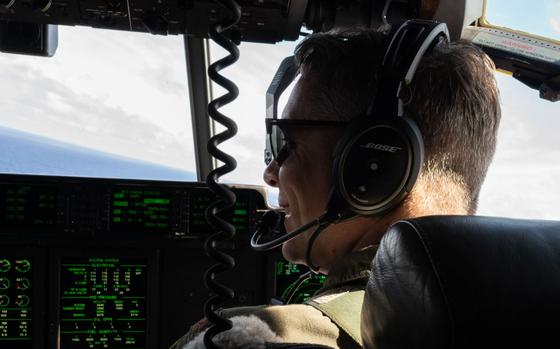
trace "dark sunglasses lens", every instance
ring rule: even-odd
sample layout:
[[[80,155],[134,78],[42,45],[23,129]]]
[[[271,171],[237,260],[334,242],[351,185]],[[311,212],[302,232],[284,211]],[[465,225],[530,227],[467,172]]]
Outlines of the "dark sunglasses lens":
[[[272,152],[274,156],[274,158],[277,158],[281,150],[284,146],[285,141],[284,140],[284,134],[281,128],[276,125],[273,125],[272,128],[271,132],[272,132],[271,136],[272,146]]]
[[[278,158],[284,147],[285,143],[283,131],[278,126],[273,124],[270,128],[270,132],[267,136],[266,146],[265,153],[265,164],[269,164],[273,159],[279,160]]]

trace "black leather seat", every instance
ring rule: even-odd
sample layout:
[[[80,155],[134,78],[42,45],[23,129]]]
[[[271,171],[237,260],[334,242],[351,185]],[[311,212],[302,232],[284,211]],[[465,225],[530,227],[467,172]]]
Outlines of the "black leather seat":
[[[432,348],[515,348],[560,347],[560,222],[520,220],[484,217],[454,216],[428,217],[396,223],[384,236],[374,261],[362,311],[362,336],[365,348]]]

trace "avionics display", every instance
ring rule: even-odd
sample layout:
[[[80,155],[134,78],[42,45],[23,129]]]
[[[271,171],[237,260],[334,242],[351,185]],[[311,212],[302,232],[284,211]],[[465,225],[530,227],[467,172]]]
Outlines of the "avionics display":
[[[171,206],[171,195],[160,190],[142,189],[119,189],[112,192],[111,205],[111,230],[127,231],[144,230],[147,228],[165,230],[170,228]]]
[[[29,258],[21,257],[8,257],[0,255],[0,348],[21,349],[30,349],[32,346],[32,312],[33,289],[32,280],[33,280],[32,263]]]
[[[15,227],[26,228],[40,226],[43,228],[46,226],[54,226],[56,223],[56,216],[57,192],[55,188],[25,185],[2,185],[0,188],[0,226],[5,227]]]
[[[111,348],[132,348],[137,349],[146,347],[146,339],[147,279],[147,258],[118,258],[100,257],[98,258],[62,258],[60,273],[60,335],[59,339],[60,349]]]
[[[294,287],[297,287],[297,281],[299,277],[308,271],[306,267],[283,260],[280,260],[275,263],[276,268],[275,275],[275,298],[279,300],[283,303],[288,303],[292,304],[297,303],[303,303],[308,299],[318,290],[322,287],[326,279],[326,276],[317,274],[313,274],[310,278],[305,281],[294,291]]]
[[[212,230],[205,219],[205,211],[209,204],[217,199],[210,190],[198,189],[191,192],[189,203],[189,233],[195,235],[208,235]],[[230,221],[234,226],[238,234],[246,234],[253,229],[251,228],[252,222],[251,217],[255,217],[256,213],[254,209],[252,209],[249,196],[239,192],[237,195],[237,201],[233,209],[231,209],[222,214],[223,218]]]

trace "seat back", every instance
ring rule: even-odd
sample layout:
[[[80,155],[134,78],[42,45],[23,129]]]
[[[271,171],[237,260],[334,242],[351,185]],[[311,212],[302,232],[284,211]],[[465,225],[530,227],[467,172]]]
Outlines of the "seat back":
[[[365,348],[470,348],[521,348],[534,347],[551,341],[552,347],[560,346],[560,222],[522,220],[468,216],[435,216],[399,222],[392,226],[384,236],[372,266],[372,272],[367,286],[362,313],[361,330]]]

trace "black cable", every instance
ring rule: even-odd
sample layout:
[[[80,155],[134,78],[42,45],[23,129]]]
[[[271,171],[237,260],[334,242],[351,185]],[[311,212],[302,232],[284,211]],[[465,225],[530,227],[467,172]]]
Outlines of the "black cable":
[[[382,19],[384,26],[390,26],[389,22],[387,20],[387,16],[389,8],[392,2],[392,0],[386,0],[382,13],[381,19]]]
[[[265,226],[259,226],[253,235],[251,239],[251,246],[254,250],[259,251],[266,251],[279,246],[285,242],[304,232],[304,231],[317,225],[324,224],[325,220],[328,218],[324,215],[316,219],[303,225],[292,231],[270,241],[263,243],[259,241],[264,234],[268,232],[269,229],[274,228],[266,224],[262,224]],[[271,215],[276,212],[269,211]],[[268,220],[262,223],[270,223]],[[272,216],[269,217],[272,219]]]
[[[226,209],[234,206],[236,199],[235,195],[227,186],[217,183],[220,177],[236,169],[236,162],[234,158],[218,149],[218,145],[234,136],[237,132],[237,126],[234,121],[219,112],[219,108],[233,101],[238,95],[238,87],[218,72],[234,63],[239,59],[239,51],[236,45],[221,33],[237,23],[241,16],[241,10],[238,4],[233,0],[215,0],[228,13],[229,17],[212,25],[209,31],[209,35],[212,40],[229,52],[227,56],[211,64],[208,69],[209,78],[229,92],[210,102],[208,108],[209,117],[226,127],[224,131],[211,137],[208,143],[208,151],[215,158],[221,161],[223,165],[211,171],[206,178],[206,185],[218,196],[217,200],[209,205],[205,212],[206,219],[215,232],[206,241],[205,246],[206,254],[218,262],[207,270],[204,277],[205,285],[211,291],[211,296],[205,304],[204,309],[205,318],[212,324],[204,336],[205,347],[209,349],[220,349],[214,343],[212,339],[216,334],[231,329],[232,325],[230,320],[223,318],[215,313],[215,309],[226,301],[234,298],[234,291],[219,283],[215,279],[216,274],[232,269],[236,263],[232,257],[218,249],[217,244],[235,236],[235,229],[233,225],[219,217],[218,214]]]
[[[286,297],[285,304],[290,304],[291,301],[293,297],[296,293],[300,286],[306,281],[310,279],[311,279],[314,274],[311,270],[303,274],[298,277],[298,278],[293,285],[294,285],[287,296]]]
[[[316,273],[319,271],[320,266],[315,266],[312,261],[311,254],[314,243],[317,238],[330,224],[331,223],[321,223],[316,229],[311,236],[308,242],[306,252],[306,263],[310,270]]]

